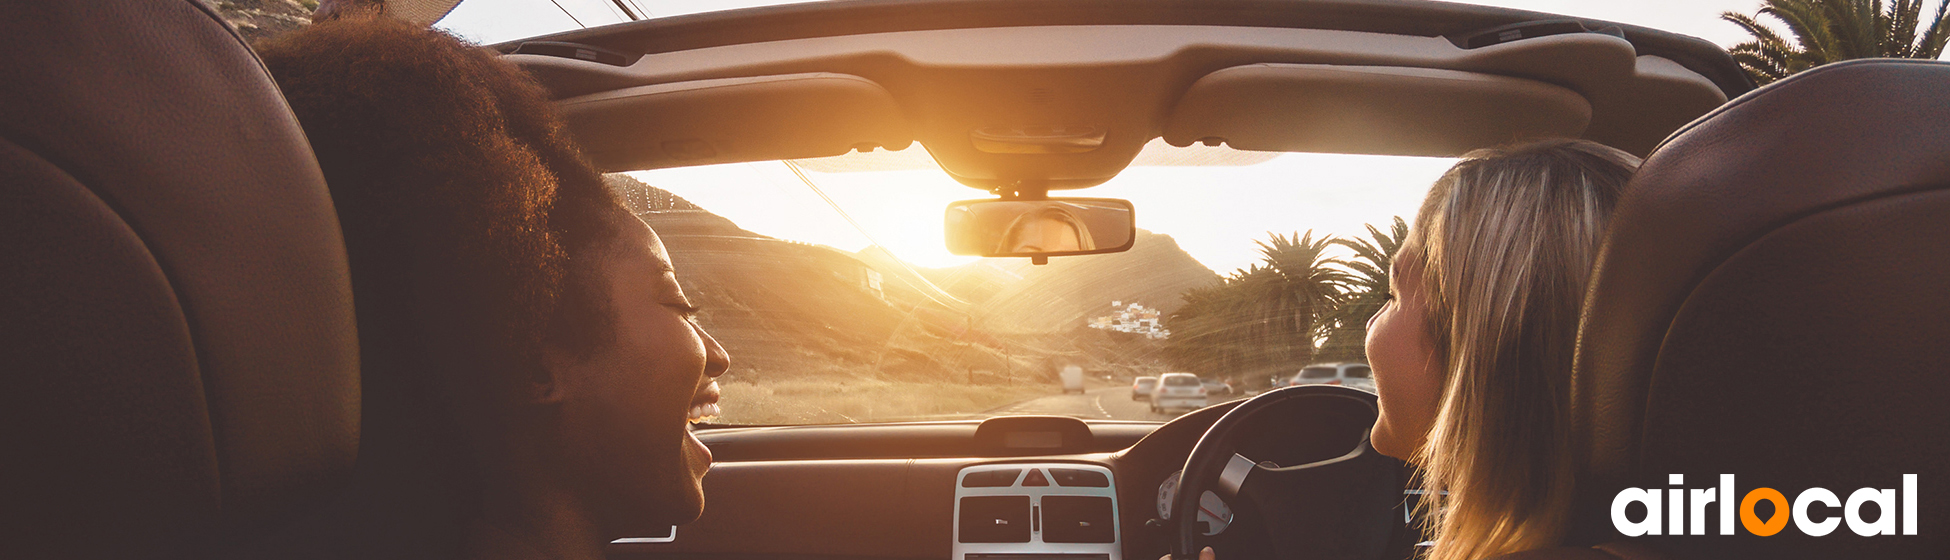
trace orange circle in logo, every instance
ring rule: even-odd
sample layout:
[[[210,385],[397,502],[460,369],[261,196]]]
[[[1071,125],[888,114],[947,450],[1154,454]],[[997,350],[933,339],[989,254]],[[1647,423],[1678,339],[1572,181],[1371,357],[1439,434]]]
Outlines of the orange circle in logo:
[[[1784,495],[1780,492],[1771,488],[1762,487],[1753,490],[1746,494],[1741,503],[1739,512],[1742,525],[1751,533],[1763,537],[1775,535],[1784,529],[1789,519],[1789,505]],[[1755,513],[1754,505],[1761,500],[1766,500],[1774,503],[1774,512],[1767,522],[1761,522]]]

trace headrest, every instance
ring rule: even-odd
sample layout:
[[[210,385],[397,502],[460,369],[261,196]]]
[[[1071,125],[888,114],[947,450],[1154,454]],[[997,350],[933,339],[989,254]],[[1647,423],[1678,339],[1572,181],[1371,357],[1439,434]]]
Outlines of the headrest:
[[[0,140],[0,371],[6,371],[0,402],[0,507],[7,510],[0,543],[9,558],[134,558],[184,555],[217,535],[263,528],[325,491],[354,462],[359,422],[358,351],[346,259],[331,201],[302,132],[267,73],[236,33],[198,0],[10,2],[0,23]]]
[[[1585,305],[1573,381],[1574,412],[1587,445],[1578,506],[1585,537],[1617,537],[1608,512],[1620,489],[1716,488],[1721,474],[1735,474],[1734,505],[1756,487],[1776,488],[1791,503],[1806,489],[1825,488],[1845,500],[1859,488],[1896,490],[1900,499],[1904,474],[1919,474],[1921,536],[1893,536],[1861,537],[1844,524],[1825,537],[1807,536],[1793,523],[1775,537],[1761,538],[1735,523],[1736,536],[1647,537],[1680,557],[1891,557],[1943,553],[1950,540],[1950,401],[1950,249],[1950,64],[1928,61],[1873,60],[1826,65],[1745,95],[1682,129],[1652,153],[1626,191],[1603,245]],[[1840,519],[1844,508],[1816,505],[1809,520]],[[1708,508],[1707,535],[1719,535],[1718,503]],[[1769,521],[1766,506],[1757,506],[1756,521]],[[1668,484],[1669,474],[1683,474],[1683,485]]]

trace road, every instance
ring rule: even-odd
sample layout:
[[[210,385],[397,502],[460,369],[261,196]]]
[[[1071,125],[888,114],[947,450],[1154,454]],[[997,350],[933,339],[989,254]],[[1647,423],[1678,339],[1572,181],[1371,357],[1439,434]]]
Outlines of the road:
[[[1082,394],[1053,395],[1024,401],[996,410],[995,414],[1018,415],[1050,415],[1071,416],[1083,419],[1099,419],[1157,421],[1166,421],[1181,415],[1183,411],[1164,413],[1152,413],[1147,402],[1131,400],[1129,387],[1115,386],[1105,388],[1091,389]],[[1234,397],[1214,397],[1211,402],[1223,402]]]

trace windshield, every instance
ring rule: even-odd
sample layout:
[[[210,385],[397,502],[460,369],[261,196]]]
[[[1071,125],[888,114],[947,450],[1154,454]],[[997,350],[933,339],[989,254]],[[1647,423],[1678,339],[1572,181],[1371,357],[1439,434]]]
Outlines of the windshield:
[[[764,425],[984,418],[1004,414],[1053,414],[1095,419],[1163,421],[1176,413],[1151,411],[1139,377],[1185,372],[1162,380],[1169,386],[1200,386],[1200,378],[1230,382],[1236,390],[1209,403],[1254,395],[1293,372],[1289,363],[1363,361],[1366,316],[1379,306],[1387,265],[1358,257],[1351,247],[1372,247],[1385,256],[1402,235],[1395,219],[1411,217],[1431,184],[1451,163],[1447,159],[1243,152],[1220,148],[1173,148],[1155,142],[1135,165],[1102,186],[1051,194],[1130,199],[1140,233],[1129,252],[1052,258],[1043,266],[1024,258],[974,258],[948,254],[943,239],[943,211],[953,201],[993,197],[953,181],[917,146],[902,152],[644,171],[610,175],[613,186],[665,240],[685,291],[703,308],[699,320],[730,352],[734,366],[723,378],[722,423]],[[1308,316],[1307,326],[1279,319],[1296,314],[1280,273],[1312,269],[1338,271],[1326,287],[1338,304]]]
[[[1004,414],[1053,414],[1095,419],[1166,420],[1172,416],[1147,407],[1151,386],[1135,378],[1181,371],[1232,384],[1226,398],[1245,398],[1301,377],[1333,378],[1332,368],[1296,376],[1294,365],[1363,362],[1364,321],[1379,306],[1389,255],[1429,186],[1451,163],[1447,159],[1249,152],[1207,147],[1173,148],[1154,140],[1124,173],[1100,186],[1052,195],[1127,199],[1133,202],[1138,234],[1129,252],[1054,258],[1039,267],[1026,258],[968,258],[946,252],[942,217],[949,202],[993,197],[958,184],[939,169],[922,147],[830,158],[679,168],[611,175],[611,182],[664,238],[684,287],[704,309],[699,320],[732,354],[733,369],[724,376],[724,424],[791,424],[982,418]],[[467,0],[435,25],[475,42],[490,43],[638,20],[785,3],[777,0]],[[1745,38],[1715,16],[1737,0],[1679,3],[1562,2],[1555,0],[1498,0],[1483,3],[1634,23],[1732,44]],[[1323,270],[1332,303],[1300,307],[1289,294],[1304,288],[1283,279]],[[1351,378],[1366,378],[1367,368],[1348,368]]]

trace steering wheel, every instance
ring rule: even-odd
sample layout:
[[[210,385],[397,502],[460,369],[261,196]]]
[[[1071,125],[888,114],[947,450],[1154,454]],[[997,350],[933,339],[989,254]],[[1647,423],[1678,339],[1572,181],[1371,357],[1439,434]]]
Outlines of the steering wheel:
[[[1281,557],[1307,559],[1356,559],[1409,558],[1418,535],[1406,522],[1402,501],[1411,470],[1401,461],[1379,454],[1372,446],[1367,435],[1378,415],[1377,397],[1373,394],[1341,386],[1308,385],[1271,390],[1240,403],[1207,429],[1186,461],[1170,510],[1177,538],[1171,551],[1174,560],[1197,560],[1202,534],[1198,521],[1199,498],[1209,489],[1228,499],[1250,501],[1261,515],[1268,543]],[[1236,451],[1236,442],[1256,423],[1281,418],[1297,418],[1331,431],[1321,441],[1358,443],[1304,458],[1304,462],[1286,466],[1245,457]]]

